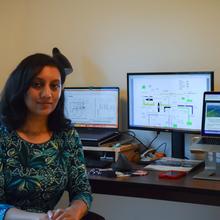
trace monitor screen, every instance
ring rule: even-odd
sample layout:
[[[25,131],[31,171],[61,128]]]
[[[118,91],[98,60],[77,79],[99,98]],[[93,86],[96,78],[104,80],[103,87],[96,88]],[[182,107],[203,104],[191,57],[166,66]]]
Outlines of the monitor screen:
[[[203,112],[202,131],[202,135],[207,136],[219,136],[220,134],[220,92],[208,92],[204,93],[204,99]]]
[[[65,100],[64,109],[65,116],[71,120],[75,127],[80,127],[103,128],[118,128],[119,124],[119,87],[64,87],[64,96]]]
[[[150,130],[173,131],[195,133],[199,133],[201,130],[203,94],[206,91],[212,91],[214,86],[214,73],[210,71],[208,72],[172,72],[150,73],[127,73],[128,99],[128,128],[133,129],[146,129]]]

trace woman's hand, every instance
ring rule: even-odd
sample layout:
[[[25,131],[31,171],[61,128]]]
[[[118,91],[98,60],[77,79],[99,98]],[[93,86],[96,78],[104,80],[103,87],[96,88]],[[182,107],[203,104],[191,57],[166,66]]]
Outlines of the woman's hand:
[[[48,211],[47,216],[48,214],[48,219],[51,220],[65,220],[63,219],[68,220],[80,220],[80,218],[76,216],[76,213],[70,211],[65,209],[56,209],[58,210]]]
[[[87,213],[88,209],[86,203],[81,200],[75,200],[68,208],[64,209],[59,209],[51,211],[48,211],[47,215],[49,220],[79,220]]]

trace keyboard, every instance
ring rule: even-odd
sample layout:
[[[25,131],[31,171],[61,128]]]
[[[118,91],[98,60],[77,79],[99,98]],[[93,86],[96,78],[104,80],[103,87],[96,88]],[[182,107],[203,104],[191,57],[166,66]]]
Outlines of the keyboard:
[[[216,145],[220,145],[220,138],[206,138],[204,137],[197,143],[201,144],[205,144]]]
[[[159,160],[155,163],[159,165],[174,166],[181,166],[183,163],[179,161],[171,161],[173,160],[169,161],[167,161]]]

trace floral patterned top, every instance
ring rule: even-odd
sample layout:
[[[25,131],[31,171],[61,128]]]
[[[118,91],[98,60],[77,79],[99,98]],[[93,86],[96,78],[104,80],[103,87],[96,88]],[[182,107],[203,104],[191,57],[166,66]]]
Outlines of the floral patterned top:
[[[55,132],[50,140],[41,144],[33,144],[24,140],[14,131],[9,132],[6,128],[0,126],[0,220],[3,219],[8,208],[14,206],[23,210],[35,212],[46,212],[53,209],[61,197],[64,191],[67,190],[70,198],[70,202],[77,199],[81,199],[90,207],[92,200],[91,191],[85,167],[82,146],[78,135],[74,129],[67,131],[57,133]]]

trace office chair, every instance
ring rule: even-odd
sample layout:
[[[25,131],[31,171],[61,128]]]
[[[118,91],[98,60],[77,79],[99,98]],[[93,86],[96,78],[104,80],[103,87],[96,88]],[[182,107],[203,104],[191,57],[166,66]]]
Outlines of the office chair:
[[[82,220],[105,220],[105,218],[100,215],[96,214],[97,213],[91,212],[89,211],[86,216],[81,219]]]
[[[73,72],[73,68],[69,60],[61,53],[59,49],[55,47],[54,49],[53,47],[52,53],[53,57],[60,65],[64,70],[65,74],[67,75]]]

